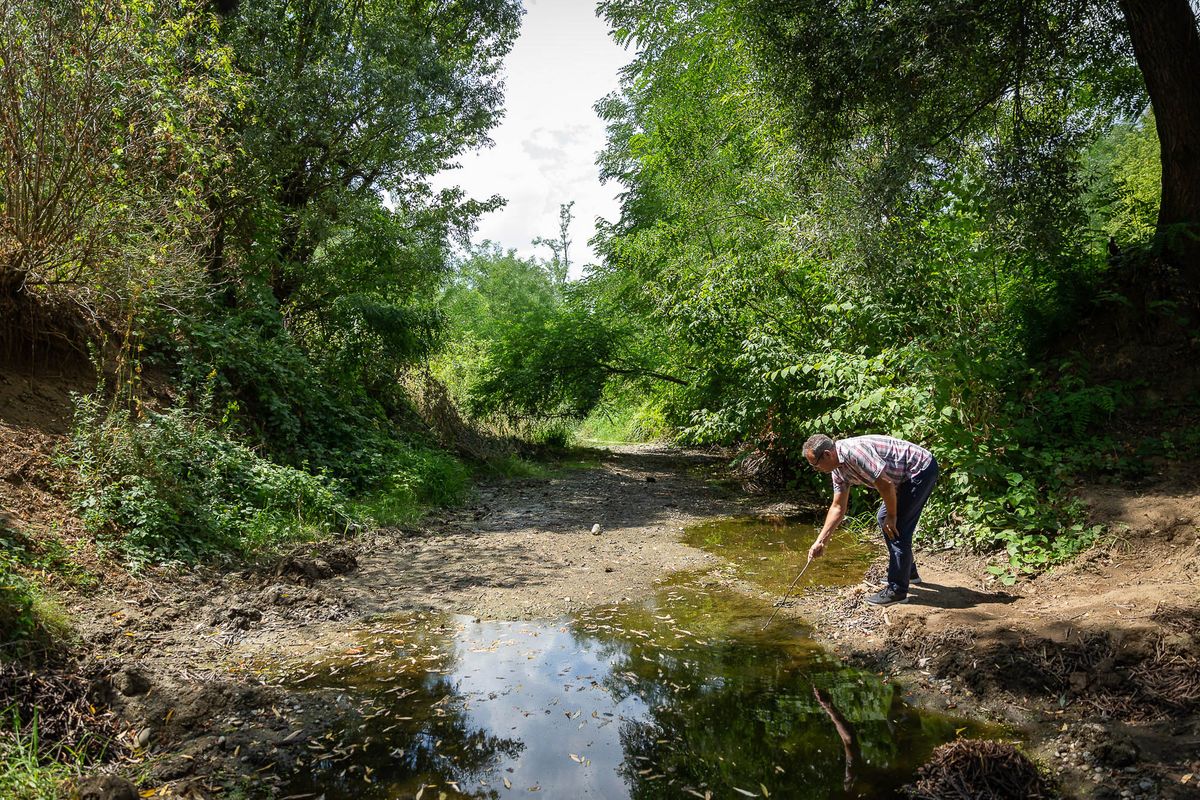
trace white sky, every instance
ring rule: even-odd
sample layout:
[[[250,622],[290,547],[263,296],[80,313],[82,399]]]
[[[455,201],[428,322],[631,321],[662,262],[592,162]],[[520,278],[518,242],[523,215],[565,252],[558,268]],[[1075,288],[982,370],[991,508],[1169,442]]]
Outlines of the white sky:
[[[526,0],[522,30],[506,62],[505,117],[492,134],[496,147],[461,157],[461,169],[442,174],[439,183],[462,186],[468,195],[481,200],[497,193],[509,201],[503,209],[483,217],[472,241],[492,240],[523,255],[550,259],[549,247],[532,247],[534,237],[557,238],[560,204],[574,200],[574,221],[570,229],[572,277],[579,277],[584,264],[596,261],[588,242],[594,234],[596,217],[616,220],[618,183],[601,186],[595,159],[604,144],[604,126],[591,106],[618,86],[617,70],[632,58],[609,38],[605,23],[595,16],[595,4],[590,0]]]

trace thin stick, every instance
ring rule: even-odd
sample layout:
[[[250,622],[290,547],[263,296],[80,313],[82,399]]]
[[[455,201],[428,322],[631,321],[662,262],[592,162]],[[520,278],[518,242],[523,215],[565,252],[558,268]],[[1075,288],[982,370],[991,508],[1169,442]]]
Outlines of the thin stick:
[[[784,596],[776,606],[775,610],[767,622],[761,630],[765,630],[769,626],[788,597],[808,567],[813,562],[810,556],[804,567],[792,582]]]

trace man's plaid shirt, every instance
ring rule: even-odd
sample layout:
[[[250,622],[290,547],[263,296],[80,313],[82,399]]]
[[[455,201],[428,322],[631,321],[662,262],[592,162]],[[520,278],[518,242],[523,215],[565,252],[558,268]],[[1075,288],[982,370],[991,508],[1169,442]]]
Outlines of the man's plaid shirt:
[[[882,475],[898,486],[924,471],[933,462],[933,455],[927,450],[915,444],[893,437],[881,435],[867,435],[848,438],[834,442],[840,465],[831,472],[834,493],[846,492],[851,485],[873,485]]]

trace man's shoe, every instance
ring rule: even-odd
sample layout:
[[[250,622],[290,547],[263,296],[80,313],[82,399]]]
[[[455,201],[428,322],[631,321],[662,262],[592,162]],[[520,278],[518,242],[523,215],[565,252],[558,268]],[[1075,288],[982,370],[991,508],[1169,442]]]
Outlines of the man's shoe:
[[[911,584],[921,584],[922,582],[914,563],[910,571],[909,582]]]
[[[877,593],[866,598],[867,602],[874,605],[883,606],[906,602],[907,596],[901,596],[888,586]]]

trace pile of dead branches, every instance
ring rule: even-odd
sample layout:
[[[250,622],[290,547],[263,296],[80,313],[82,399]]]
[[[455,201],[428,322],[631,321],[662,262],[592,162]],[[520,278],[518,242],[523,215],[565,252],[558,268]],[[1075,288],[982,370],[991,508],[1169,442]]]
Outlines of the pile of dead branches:
[[[733,470],[742,485],[743,491],[752,494],[764,494],[784,487],[795,474],[795,470],[782,449],[768,446],[759,446],[743,454],[736,459]]]
[[[51,669],[33,669],[19,662],[0,662],[0,710],[5,715],[0,730],[1,737],[19,736],[29,746],[36,746],[40,758],[53,759],[65,754],[90,761],[117,755],[123,748],[118,737],[120,729],[114,715],[98,709],[89,701],[90,681],[79,674]]]
[[[917,782],[905,788],[913,800],[1011,800],[1016,797],[1031,800],[1048,800],[1057,796],[1055,789],[1030,760],[1011,745],[1003,742],[976,740],[959,740],[938,747],[927,763],[919,769]]]
[[[1158,703],[1182,711],[1200,709],[1200,656],[1196,650],[1185,648],[1169,636],[1159,636],[1154,641],[1154,653],[1129,671],[1129,675],[1141,692]]]

